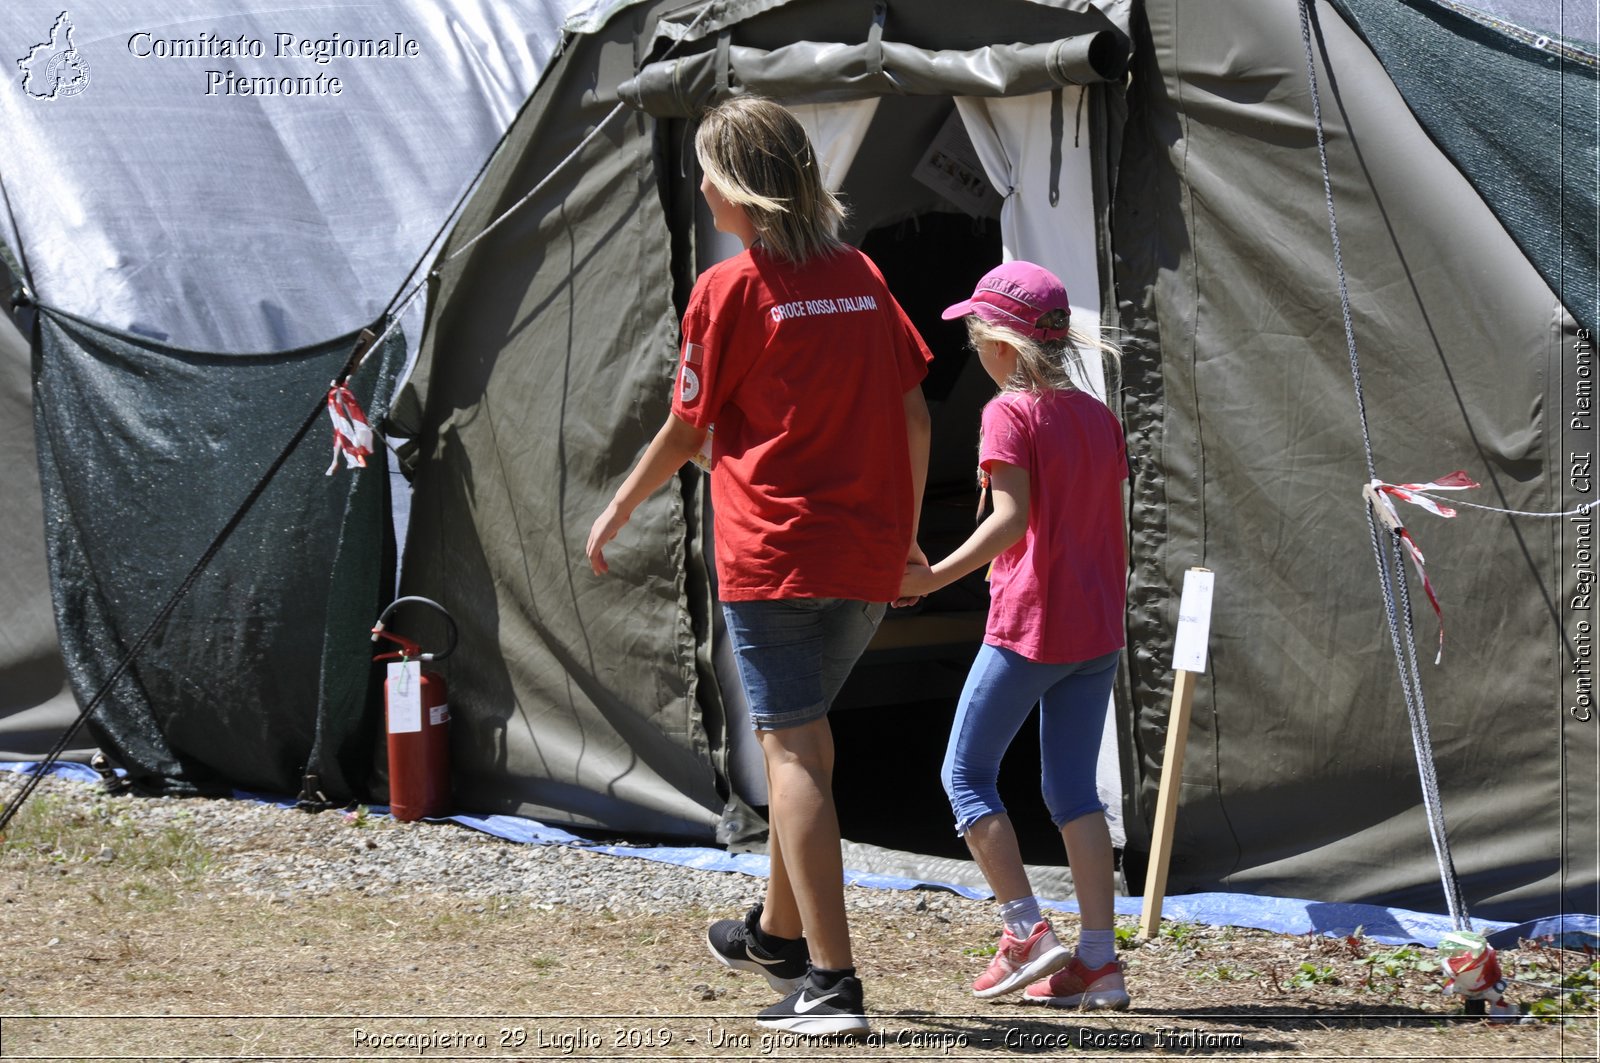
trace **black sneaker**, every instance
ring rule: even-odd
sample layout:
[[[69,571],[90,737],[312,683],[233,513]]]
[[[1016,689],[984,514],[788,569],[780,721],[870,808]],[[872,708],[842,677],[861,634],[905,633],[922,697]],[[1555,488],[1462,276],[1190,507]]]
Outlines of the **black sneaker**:
[[[755,934],[763,908],[763,904],[756,904],[743,919],[724,919],[713,924],[707,930],[707,943],[712,955],[727,967],[761,973],[773,988],[780,993],[790,993],[800,986],[807,973],[809,957],[807,945],[802,937],[775,953],[763,948],[758,944]]]
[[[759,1025],[801,1034],[853,1036],[866,1033],[869,1028],[865,1014],[861,984],[855,976],[841,977],[830,989],[819,988],[815,983],[815,976],[807,977],[792,994],[757,1014]]]

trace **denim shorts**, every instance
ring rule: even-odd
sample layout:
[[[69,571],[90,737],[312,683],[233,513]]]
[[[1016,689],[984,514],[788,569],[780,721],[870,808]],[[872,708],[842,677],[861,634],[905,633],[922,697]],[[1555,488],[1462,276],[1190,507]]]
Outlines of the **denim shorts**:
[[[800,726],[824,717],[855,664],[873,636],[886,611],[887,604],[836,598],[814,598],[725,602],[721,605],[755,731],[768,731]]]

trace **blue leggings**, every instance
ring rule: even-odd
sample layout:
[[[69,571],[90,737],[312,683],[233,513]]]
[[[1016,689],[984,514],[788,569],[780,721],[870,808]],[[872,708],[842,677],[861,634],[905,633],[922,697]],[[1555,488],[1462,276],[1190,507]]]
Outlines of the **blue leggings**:
[[[961,835],[982,817],[1006,811],[996,787],[1001,760],[1035,703],[1040,703],[1041,793],[1057,828],[1085,814],[1104,811],[1096,786],[1095,768],[1120,650],[1086,661],[1063,664],[1036,663],[1009,649],[983,644],[971,668],[957,708],[941,774]]]

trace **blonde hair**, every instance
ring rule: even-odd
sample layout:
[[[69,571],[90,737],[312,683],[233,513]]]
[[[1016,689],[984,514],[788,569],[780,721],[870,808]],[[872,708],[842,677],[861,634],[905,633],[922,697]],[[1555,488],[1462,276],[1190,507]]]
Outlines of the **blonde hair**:
[[[790,111],[774,101],[755,96],[735,96],[715,106],[703,116],[695,136],[695,148],[700,167],[712,185],[729,202],[744,209],[764,248],[788,262],[797,263],[842,247],[838,234],[846,215],[845,208],[824,185],[817,157],[802,125]]]
[[[974,347],[983,342],[1008,344],[1017,354],[1016,365],[1011,375],[1002,385],[1003,390],[1026,391],[1037,394],[1050,390],[1076,390],[1075,374],[1081,377],[1084,372],[1083,351],[1091,351],[1101,358],[1103,368],[1114,372],[1120,365],[1121,350],[1110,342],[1092,337],[1070,327],[1063,338],[1051,340],[1036,340],[1016,330],[989,322],[973,313],[965,317],[970,342]],[[1108,385],[1108,396],[1115,391]]]

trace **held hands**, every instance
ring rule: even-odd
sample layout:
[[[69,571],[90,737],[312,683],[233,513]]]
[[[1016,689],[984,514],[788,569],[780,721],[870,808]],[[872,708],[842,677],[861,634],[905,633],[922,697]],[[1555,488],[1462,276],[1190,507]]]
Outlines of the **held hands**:
[[[940,588],[944,584],[933,572],[930,565],[925,561],[920,562],[908,560],[900,590],[901,600],[909,599],[908,604]]]
[[[892,602],[893,607],[904,608],[915,604],[925,595],[937,589],[942,585],[932,573],[930,563],[918,544],[913,543],[908,557],[899,597]]]
[[[992,462],[990,472],[994,508],[967,540],[946,556],[935,566],[929,566],[919,550],[913,549],[908,561],[896,604],[911,601],[945,586],[990,563],[1024,538],[1027,532],[1030,494],[1027,470],[1003,462]]]

